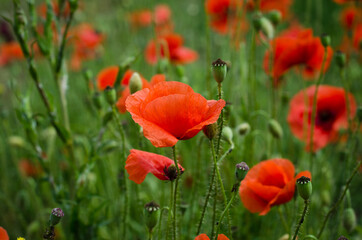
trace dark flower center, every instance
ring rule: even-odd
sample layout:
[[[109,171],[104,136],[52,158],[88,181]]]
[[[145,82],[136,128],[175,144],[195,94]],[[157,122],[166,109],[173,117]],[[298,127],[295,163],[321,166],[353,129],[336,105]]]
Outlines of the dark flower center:
[[[334,113],[329,110],[320,110],[322,111],[318,111],[317,114],[315,122],[316,127],[319,127],[327,131],[331,130],[336,117]]]

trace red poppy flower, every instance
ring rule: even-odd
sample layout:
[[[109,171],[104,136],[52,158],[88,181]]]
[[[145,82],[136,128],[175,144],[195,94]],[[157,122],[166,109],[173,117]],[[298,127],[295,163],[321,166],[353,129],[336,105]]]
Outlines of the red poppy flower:
[[[205,234],[201,234],[198,236],[193,240],[210,240],[210,238]],[[219,234],[217,240],[229,240],[229,238],[228,238],[223,234]]]
[[[172,164],[174,167],[174,161],[169,158],[156,154],[148,152],[132,149],[130,154],[127,158],[125,168],[129,175],[129,179],[133,181],[138,184],[142,183],[146,177],[148,173],[152,173],[156,177],[161,180],[174,180],[177,174],[178,173],[174,172],[178,170],[175,167],[171,173],[169,168]],[[180,164],[178,166],[182,174],[184,170]]]
[[[19,43],[15,42],[6,42],[8,43],[3,43],[0,47],[0,66],[3,66],[12,62],[16,60],[19,60],[24,59],[24,55],[23,54],[20,46]]]
[[[361,17],[361,10],[356,8],[357,7],[348,7],[343,10],[341,14],[341,21],[343,25],[347,30],[351,30]]]
[[[304,77],[309,78],[316,77],[321,69],[324,56],[324,48],[319,38],[312,35],[312,30],[306,29],[307,30],[302,30],[298,33],[295,31],[291,32],[294,34],[286,34],[283,36],[275,38],[271,43],[274,50],[274,57],[273,61],[272,72],[269,72],[269,58],[270,51],[266,51],[264,59],[264,67],[265,71],[273,75],[275,85],[279,84],[279,78],[287,71],[291,68],[298,65],[304,65],[303,73]],[[323,71],[327,70],[332,59],[333,51],[329,46],[327,49],[327,55],[325,65]]]
[[[9,240],[9,237],[6,230],[4,228],[0,227],[0,240]]]
[[[330,142],[332,142],[336,140],[338,136],[338,132],[340,128],[346,128],[348,124],[346,104],[345,93],[344,89],[325,85],[321,85],[318,89],[316,105],[317,103],[313,143],[313,152],[324,147]],[[306,143],[306,149],[310,151],[310,133],[311,117],[314,93],[315,91],[315,86],[310,87],[301,91],[294,96],[290,103],[290,108],[287,120],[290,126],[292,133],[299,139]],[[354,117],[356,110],[356,103],[353,94],[348,94],[350,106],[350,116]],[[304,127],[304,114],[308,114],[308,125]]]
[[[181,35],[175,34],[167,34],[169,35],[164,35],[157,38],[156,44],[154,40],[151,40],[148,44],[145,51],[145,57],[147,62],[151,64],[157,63],[157,54],[156,50],[160,50],[160,56],[168,58],[172,63],[177,64],[185,64],[190,63],[194,61],[198,58],[198,54],[194,51],[190,49],[183,46],[183,39]],[[157,43],[157,49],[156,47]]]
[[[130,95],[130,90],[128,86],[129,80],[128,80],[126,84],[124,83],[127,81],[122,81],[123,85],[126,85],[127,85],[125,89],[122,91],[121,96],[118,100],[116,104],[116,105],[118,109],[121,113],[125,113],[126,111],[126,100],[131,94]],[[149,83],[144,79],[142,77],[142,89],[149,88],[157,84],[157,83],[165,81],[166,79],[165,75],[161,74],[156,74],[158,75],[153,76],[150,83]],[[127,71],[126,75],[130,71]],[[133,74],[132,72],[131,76]],[[122,78],[125,79],[125,78],[126,77]]]
[[[149,10],[140,10],[131,13],[128,18],[133,28],[146,27],[152,24],[152,12]]]
[[[81,24],[70,31],[70,33],[73,37],[72,42],[74,45],[74,50],[73,54],[71,58],[71,68],[74,70],[79,70],[81,67],[82,61],[91,59],[95,58],[97,49],[104,40],[105,36],[97,31],[89,24],[83,23],[85,24]]]
[[[280,11],[283,17],[287,16],[289,12],[289,9],[292,4],[292,0],[260,0],[260,6],[259,10],[263,12],[267,12],[272,10],[276,10]],[[247,5],[247,9],[250,10],[254,10],[255,8],[255,1],[253,0],[248,0]]]
[[[354,30],[353,35],[353,46],[356,48],[354,49],[360,50],[362,47],[362,23],[361,23],[357,25]]]
[[[259,213],[259,215],[263,215],[267,214],[272,206],[283,204],[289,202],[293,197],[295,190],[296,179],[302,176],[311,177],[310,171],[305,171],[300,173],[294,178],[295,172],[293,163],[286,159],[271,159],[269,160],[263,161],[251,168],[248,172],[241,184],[239,189],[239,193],[241,200],[246,208],[253,213]]]
[[[144,136],[156,147],[170,147],[175,145],[178,140],[185,140],[194,137],[205,126],[216,122],[225,104],[224,100],[214,101],[216,100],[207,100],[199,94],[195,93],[191,87],[186,84],[179,82],[160,82],[151,88],[147,88],[137,92],[126,99],[126,108],[131,114],[134,121],[143,127]]]
[[[19,163],[18,166],[20,171],[24,176],[29,177],[37,177],[42,173],[42,169],[39,164],[35,164],[30,161],[26,159],[22,159]]]

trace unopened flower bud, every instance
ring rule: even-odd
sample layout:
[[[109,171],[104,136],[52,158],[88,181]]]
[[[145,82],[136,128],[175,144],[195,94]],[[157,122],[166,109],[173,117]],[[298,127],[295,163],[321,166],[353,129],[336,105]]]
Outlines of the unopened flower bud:
[[[305,200],[308,200],[310,197],[312,193],[312,184],[310,178],[303,176],[298,179],[297,180],[297,187],[299,195]]]
[[[237,164],[236,163],[235,170],[235,176],[236,178],[239,182],[243,180],[245,177],[249,169],[248,165],[244,162],[242,162]]]
[[[277,25],[281,22],[282,16],[281,12],[277,10],[273,10],[269,12],[266,15],[266,16],[272,23],[272,24],[276,26]]]
[[[160,215],[159,210],[160,206],[158,204],[153,201],[151,201],[144,206],[144,212],[145,222],[148,229],[151,232],[156,225]]]
[[[171,181],[175,180],[177,177],[177,169],[175,165],[173,164],[169,166],[170,167],[165,166],[164,171],[165,176],[167,176],[167,178]]]
[[[140,75],[136,72],[134,73],[133,73],[129,81],[129,83],[130,93],[132,94],[142,89],[142,81]]]
[[[250,125],[246,122],[242,123],[237,127],[237,132],[242,136],[243,136],[247,135],[250,131],[251,128]]]
[[[346,64],[346,57],[345,53],[344,53],[341,51],[337,51],[335,56],[336,62],[339,68],[344,68]]]
[[[158,61],[157,66],[157,73],[161,73],[160,74],[167,72],[168,68],[170,64],[168,59],[166,58],[162,58]]]
[[[114,105],[116,102],[116,90],[114,88],[107,86],[108,87],[104,90],[106,99],[107,101],[110,105]]]
[[[261,15],[261,13],[256,13],[253,18],[253,24],[256,31],[261,31],[268,39],[272,39],[274,36],[274,27],[269,19]]]
[[[357,225],[357,221],[355,212],[353,208],[348,208],[344,210],[343,217],[343,224],[348,233],[352,232],[356,227]]]
[[[51,213],[49,221],[49,225],[52,226],[54,226],[58,224],[62,218],[63,216],[64,218],[64,214],[62,210],[63,209],[58,208],[54,208]]]
[[[330,46],[331,42],[331,39],[329,35],[325,34],[324,33],[321,37],[321,41],[323,46],[326,47]]]
[[[274,119],[270,119],[268,123],[268,127],[269,131],[273,136],[273,137],[277,139],[281,139],[283,136],[283,130],[279,123]]]
[[[232,141],[233,135],[233,133],[231,128],[227,126],[225,126],[222,130],[222,137],[231,145],[233,145],[233,139]]]
[[[212,63],[212,70],[213,76],[216,82],[220,84],[221,83],[223,82],[226,77],[227,71],[227,66],[226,62],[225,62],[219,58],[217,60]]]
[[[211,140],[212,139],[217,135],[218,130],[217,123],[213,123],[213,124],[208,125],[203,128],[203,131],[206,137]]]
[[[97,109],[101,109],[102,107],[101,101],[101,97],[99,93],[100,92],[96,92],[93,96],[92,99],[93,103],[96,107]]]
[[[178,77],[183,78],[185,75],[185,71],[183,66],[181,65],[176,65],[175,67],[175,71]]]

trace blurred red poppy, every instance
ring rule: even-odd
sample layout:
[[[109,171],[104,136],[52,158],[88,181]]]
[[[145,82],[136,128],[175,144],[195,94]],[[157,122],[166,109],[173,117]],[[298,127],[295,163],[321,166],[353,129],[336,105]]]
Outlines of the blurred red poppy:
[[[311,177],[310,171],[306,171],[299,173],[295,178],[295,169],[293,163],[286,159],[270,159],[259,163],[250,169],[245,177],[241,182],[239,193],[241,200],[245,207],[252,213],[259,213],[259,215],[266,215],[272,206],[283,204],[289,202],[293,197],[295,190],[296,179],[302,176]]]
[[[17,60],[21,60],[24,59],[24,55],[23,54],[19,43],[15,42],[7,42],[0,45],[0,66],[3,66]]]
[[[185,140],[194,137],[205,126],[216,122],[225,104],[224,100],[214,101],[216,100],[207,100],[199,94],[195,93],[191,87],[186,84],[179,82],[160,82],[151,88],[147,88],[137,92],[126,99],[126,108],[131,114],[134,121],[142,126],[144,135],[156,147],[169,147],[173,146],[180,140]]]
[[[146,177],[148,173],[152,173],[156,177],[161,180],[174,180],[177,175],[177,168],[172,169],[170,166],[174,165],[174,161],[169,158],[156,154],[148,152],[133,149],[130,150],[130,154],[127,158],[125,168],[129,175],[129,179],[133,181],[138,184],[142,183]],[[181,174],[184,170],[180,164],[178,164]]]
[[[22,174],[27,177],[37,177],[43,172],[42,169],[39,164],[35,164],[30,161],[31,160],[26,159],[22,159],[18,164],[19,169]]]
[[[356,50],[358,50],[362,49],[362,23],[359,23],[355,28],[353,34],[353,45]]]
[[[193,240],[210,240],[210,238],[205,234],[201,234],[198,236]],[[229,240],[229,238],[228,238],[223,234],[219,234],[217,240]]]
[[[63,18],[67,18],[70,14],[70,6],[68,1],[65,1],[64,9],[63,9],[61,13],[59,7],[58,2],[53,0],[51,3],[53,8],[53,12],[58,16],[59,15],[63,17]],[[47,17],[46,16],[47,11],[47,7],[46,3],[42,3],[44,4],[39,5],[37,9],[39,16],[41,16],[43,18]]]
[[[324,147],[329,143],[337,140],[338,136],[338,132],[340,128],[346,128],[348,125],[346,102],[346,97],[344,89],[331,86],[323,85],[318,88],[316,107],[316,113],[313,143],[313,152]],[[310,152],[310,130],[312,109],[315,86],[310,87],[301,91],[294,96],[290,103],[290,108],[287,120],[293,134],[299,139],[306,143],[306,149]],[[350,117],[353,118],[356,112],[356,103],[353,94],[348,94],[350,106]],[[308,116],[307,126],[303,123],[305,122],[304,117],[306,113]]]
[[[259,4],[259,10],[262,12],[267,12],[272,10],[276,10],[280,11],[283,17],[286,17],[289,13],[289,9],[292,4],[293,1],[291,0],[260,0],[258,4]],[[247,3],[247,9],[250,10],[255,10],[255,0],[248,0]]]
[[[350,3],[354,1],[357,1],[355,0],[335,0],[333,1],[339,4]]]
[[[6,230],[0,226],[0,240],[9,240],[9,237]]]
[[[183,46],[183,36],[176,34],[170,34],[161,36],[157,37],[156,45],[154,40],[151,40],[148,44],[145,51],[145,57],[147,62],[154,65],[158,61],[157,57],[158,55],[156,51],[160,51],[159,52],[160,57],[164,57],[169,59],[173,64],[185,64],[190,63],[194,61],[198,58],[198,54],[193,50],[190,49]]]
[[[128,86],[130,76],[128,79],[127,84],[124,80],[127,78],[124,77],[121,83],[127,87],[122,91],[121,95],[116,104],[117,108],[118,108],[119,112],[124,113],[126,112],[126,101],[127,97],[131,95],[130,92],[130,90]],[[142,80],[142,89],[149,88],[160,82],[162,82],[166,80],[166,79],[165,75],[161,74],[158,74],[153,76],[150,83],[148,83],[146,79],[141,78]],[[126,71],[128,72],[124,75],[126,76],[130,71]],[[132,76],[133,72],[132,74],[129,74]]]
[[[284,34],[280,37],[275,38],[271,43],[274,54],[272,70],[269,72],[270,50],[266,51],[264,58],[264,67],[265,71],[272,75],[274,80],[274,84],[278,86],[280,77],[291,68],[298,65],[304,65],[303,74],[304,78],[311,78],[316,77],[321,69],[324,56],[324,48],[319,37],[313,37],[312,29],[300,30],[293,29],[293,31]],[[327,55],[325,65],[323,71],[327,70],[330,64],[333,54],[332,48],[328,47],[327,50]]]
[[[97,31],[90,24],[84,23],[77,26],[71,30],[69,35],[73,36],[72,41],[74,45],[74,50],[71,59],[71,68],[74,70],[80,70],[82,63],[82,61],[91,59],[95,58],[97,49],[104,40],[105,36],[101,33]]]
[[[152,12],[149,10],[139,10],[131,13],[128,17],[132,27],[135,28],[146,27],[151,25],[152,23]]]
[[[355,7],[348,7],[344,9],[341,14],[341,21],[343,26],[348,30],[352,30],[353,28],[357,23],[361,17],[361,10]]]

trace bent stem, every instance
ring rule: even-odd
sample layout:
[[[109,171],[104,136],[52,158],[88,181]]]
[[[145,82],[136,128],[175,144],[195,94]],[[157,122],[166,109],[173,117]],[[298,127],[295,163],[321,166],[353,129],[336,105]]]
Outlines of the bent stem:
[[[177,162],[176,151],[176,146],[175,144],[172,148],[173,152],[174,163],[176,167],[177,171],[177,176],[175,180],[175,184],[173,205],[173,239],[176,240],[177,238],[177,216],[176,211],[177,199],[178,183],[180,175],[180,170]]]
[[[304,203],[304,209],[301,217],[296,229],[293,237],[292,240],[295,240],[298,234],[300,228],[304,221],[308,208],[309,204],[309,200],[305,200]]]
[[[353,171],[351,175],[347,181],[346,185],[342,194],[338,200],[332,208],[328,211],[327,215],[326,215],[321,228],[317,236],[317,237],[319,240],[324,230],[326,224],[328,220],[331,215],[338,207],[343,200],[345,195],[346,195],[347,191],[349,188],[349,186],[353,178],[358,171],[361,165],[362,161],[360,161],[357,165]]]
[[[324,55],[321,68],[321,71],[317,82],[316,85],[313,98],[312,109],[311,120],[310,139],[309,145],[310,157],[310,163],[312,164],[314,153],[313,148],[314,150],[314,132],[315,122],[317,103],[317,99],[318,89],[323,79],[324,75],[324,66],[326,61],[327,51],[327,47],[325,47]]]

